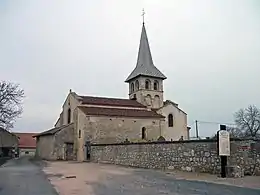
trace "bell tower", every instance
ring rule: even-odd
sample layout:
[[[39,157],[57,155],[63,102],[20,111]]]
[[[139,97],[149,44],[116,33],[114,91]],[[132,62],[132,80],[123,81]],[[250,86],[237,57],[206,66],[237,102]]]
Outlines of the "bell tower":
[[[129,98],[134,99],[144,105],[150,108],[159,108],[163,106],[163,81],[167,77],[157,69],[154,64],[152,58],[146,31],[144,22],[143,22],[138,54],[136,67],[134,69],[125,81],[129,84]]]

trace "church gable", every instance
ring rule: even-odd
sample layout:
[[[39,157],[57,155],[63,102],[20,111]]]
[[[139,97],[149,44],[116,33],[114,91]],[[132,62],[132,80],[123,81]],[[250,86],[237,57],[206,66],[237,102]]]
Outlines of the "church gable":
[[[60,127],[60,126],[68,124],[72,122],[73,122],[73,112],[75,109],[80,103],[78,100],[77,94],[74,92],[72,92],[71,89],[65,100],[62,106],[62,110],[59,117],[56,122],[54,126],[56,127]]]
[[[162,107],[165,107],[170,105],[182,112],[183,114],[187,115],[187,113],[183,111],[183,110],[178,107],[178,104],[170,100],[166,100],[165,102],[164,100],[164,106]]]

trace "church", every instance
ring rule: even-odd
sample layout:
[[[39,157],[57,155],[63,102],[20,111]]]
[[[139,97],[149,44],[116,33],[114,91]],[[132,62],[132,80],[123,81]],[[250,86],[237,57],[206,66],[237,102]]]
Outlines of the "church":
[[[62,106],[62,110],[54,127],[35,136],[37,139],[37,147],[36,154],[43,159],[54,160],[62,159],[83,161],[89,158],[89,153],[88,149],[91,143],[98,143],[103,144],[127,142],[141,142],[162,140],[171,141],[182,139],[188,139],[189,135],[189,129],[187,126],[187,115],[177,104],[172,101],[164,99],[163,81],[168,78],[154,65],[151,53],[147,35],[144,22],[143,22],[136,66],[125,80],[129,87],[129,98],[125,99],[119,98],[96,97],[80,95],[71,90]]]

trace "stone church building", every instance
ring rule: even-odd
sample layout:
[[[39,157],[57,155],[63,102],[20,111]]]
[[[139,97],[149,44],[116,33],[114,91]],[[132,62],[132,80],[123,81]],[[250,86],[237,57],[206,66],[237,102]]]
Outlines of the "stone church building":
[[[133,142],[148,141],[156,141],[159,139],[171,140],[188,139],[189,135],[189,131],[187,127],[187,114],[175,103],[169,100],[164,101],[163,81],[167,78],[155,65],[154,66],[144,23],[142,29],[138,55],[137,63],[134,69],[126,79],[125,81],[129,86],[129,99],[84,96],[76,93],[70,90],[70,91],[62,107],[62,111],[56,123],[54,128],[36,135],[37,139],[37,149],[36,154],[42,158],[55,160],[56,159],[75,159],[79,161],[85,160],[89,158],[89,152],[88,148],[91,143],[115,143],[127,141]]]

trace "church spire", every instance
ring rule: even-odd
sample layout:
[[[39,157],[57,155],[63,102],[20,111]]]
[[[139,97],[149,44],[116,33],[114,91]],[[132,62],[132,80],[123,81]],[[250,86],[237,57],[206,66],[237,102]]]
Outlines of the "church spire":
[[[141,75],[145,76],[149,76],[157,78],[166,79],[166,78],[163,73],[162,73],[154,66],[150,49],[149,42],[147,36],[146,30],[144,22],[144,18],[143,18],[143,20],[141,36],[139,47],[137,62],[135,69],[132,72],[128,77],[126,80],[126,82],[128,82],[134,78]],[[144,10],[142,16],[144,17],[144,12]]]

